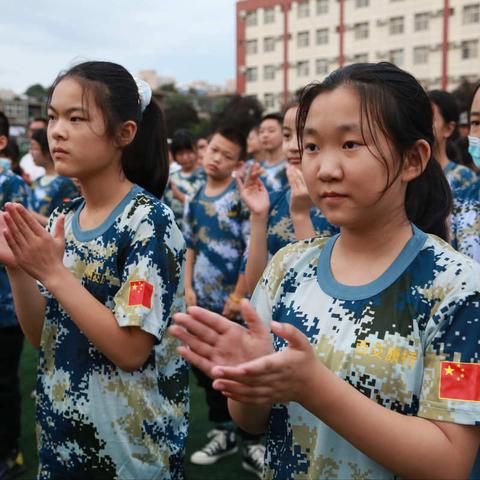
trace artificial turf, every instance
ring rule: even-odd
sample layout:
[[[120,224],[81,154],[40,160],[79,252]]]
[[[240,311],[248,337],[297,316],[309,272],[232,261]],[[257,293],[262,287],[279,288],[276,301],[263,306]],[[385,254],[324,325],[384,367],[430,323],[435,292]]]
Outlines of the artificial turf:
[[[188,480],[251,480],[258,477],[243,470],[241,466],[241,449],[235,454],[209,466],[198,466],[190,464],[188,460],[191,453],[206,444],[206,434],[213,426],[207,421],[207,412],[203,392],[196,384],[192,374],[191,377],[191,401],[190,430],[187,448],[186,475]],[[34,401],[31,396],[35,384],[37,352],[25,341],[20,368],[20,372],[22,399],[22,433],[20,445],[24,455],[28,471],[20,478],[24,480],[31,480],[36,477],[37,465],[36,445],[34,427]]]

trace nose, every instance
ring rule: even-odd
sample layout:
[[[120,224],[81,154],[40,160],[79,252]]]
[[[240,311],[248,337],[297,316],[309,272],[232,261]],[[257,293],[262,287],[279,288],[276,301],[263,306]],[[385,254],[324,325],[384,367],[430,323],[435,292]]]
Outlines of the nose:
[[[330,182],[336,180],[341,180],[343,173],[340,161],[335,153],[326,151],[318,155],[318,160],[317,178],[324,182]]]
[[[61,119],[60,118],[53,121],[50,121],[47,128],[47,132],[48,136],[56,140],[63,139],[67,138],[66,137],[67,132],[65,122]]]

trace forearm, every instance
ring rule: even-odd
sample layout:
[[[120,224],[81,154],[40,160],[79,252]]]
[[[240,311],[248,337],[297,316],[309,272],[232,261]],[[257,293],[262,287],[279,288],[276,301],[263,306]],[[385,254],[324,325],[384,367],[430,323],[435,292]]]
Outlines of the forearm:
[[[316,236],[316,234],[309,212],[305,212],[299,213],[291,211],[291,216],[292,222],[294,229],[295,236],[297,240],[302,240]]]
[[[196,255],[195,250],[191,249],[192,248],[187,248],[186,255],[184,282],[185,289],[190,288],[188,289],[193,289],[193,274],[194,266]]]
[[[266,431],[271,410],[271,405],[255,405],[242,403],[228,398],[228,408],[233,420],[242,429],[254,435],[258,435],[262,434]]]
[[[261,276],[267,265],[268,261],[267,232],[268,218],[255,218],[252,214],[250,226],[250,235],[248,256],[245,271],[246,286],[249,293],[252,293],[261,277]]]
[[[140,367],[146,360],[153,344],[153,337],[137,328],[121,327],[118,323],[112,311],[100,302],[76,279],[72,273],[65,268],[60,275],[49,281],[44,282],[46,287],[62,306],[77,326],[95,346],[102,353],[120,368],[126,371],[132,371]],[[151,341],[151,346],[146,342],[147,336]]]
[[[302,405],[368,456],[403,478],[446,478],[467,478],[478,447],[478,434],[472,430],[468,432],[472,439],[472,444],[477,443],[477,448],[473,448],[468,454],[465,449],[459,448],[454,435],[447,434],[444,427],[432,421],[419,417],[403,415],[383,407],[365,396],[318,362],[316,368],[310,375],[312,382],[304,388],[305,396],[301,400]]]
[[[242,298],[246,295],[247,291],[246,279],[244,274],[240,274],[239,276],[233,292],[232,292],[234,296],[238,298]]]
[[[46,304],[46,300],[41,294],[38,288],[36,280],[19,268],[7,268],[7,272],[14,300],[16,314],[22,329],[29,342],[36,348],[40,347],[41,336],[43,327]]]

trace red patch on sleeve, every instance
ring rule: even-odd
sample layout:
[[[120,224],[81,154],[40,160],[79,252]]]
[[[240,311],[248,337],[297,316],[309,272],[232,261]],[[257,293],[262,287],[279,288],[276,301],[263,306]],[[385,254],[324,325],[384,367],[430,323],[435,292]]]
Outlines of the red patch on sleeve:
[[[470,401],[480,401],[480,364],[472,363],[441,362],[440,390],[439,397],[443,399]]]
[[[150,309],[151,307],[151,301],[153,293],[153,285],[145,281],[130,281],[129,294],[128,306],[143,306]]]

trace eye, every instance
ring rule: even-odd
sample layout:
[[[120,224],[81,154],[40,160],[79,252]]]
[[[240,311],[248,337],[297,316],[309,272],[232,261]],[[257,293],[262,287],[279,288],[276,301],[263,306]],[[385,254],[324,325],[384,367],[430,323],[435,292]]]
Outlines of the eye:
[[[350,150],[355,148],[359,146],[360,144],[354,141],[347,141],[343,144],[342,148],[348,150]]]
[[[76,116],[72,116],[70,119],[71,122],[76,123],[80,122],[85,121],[85,118],[84,117]]]
[[[470,124],[473,128],[474,125],[474,127],[478,127],[480,124],[480,120],[471,120]]]
[[[49,122],[54,120],[55,118],[53,114],[48,114],[48,120]]]
[[[317,145],[316,145],[312,143],[307,143],[306,145],[305,143],[304,150],[307,152],[311,153],[317,151],[318,149]]]

